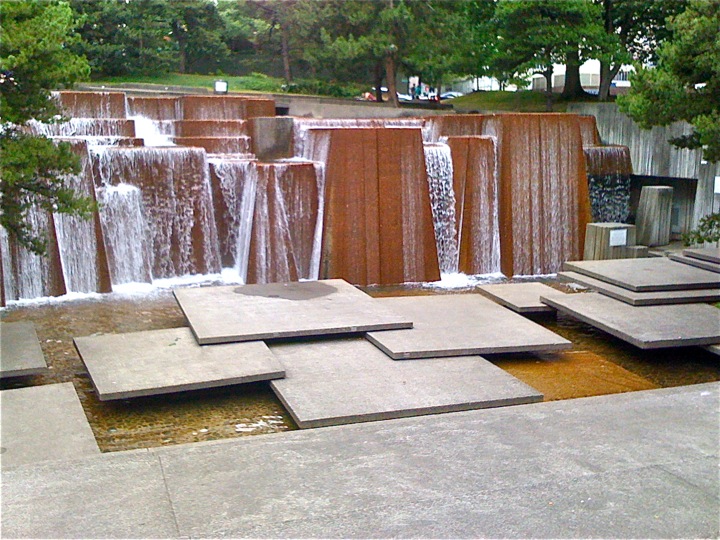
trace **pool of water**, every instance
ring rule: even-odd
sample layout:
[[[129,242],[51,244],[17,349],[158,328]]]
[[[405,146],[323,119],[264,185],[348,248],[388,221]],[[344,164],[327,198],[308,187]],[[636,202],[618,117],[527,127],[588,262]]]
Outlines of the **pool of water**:
[[[72,338],[99,333],[119,333],[187,326],[186,320],[169,289],[142,294],[110,294],[75,300],[14,306],[1,310],[0,317],[7,322],[24,320],[33,322],[49,367],[48,374],[1,380],[0,389],[7,389],[66,382],[73,382],[101,451],[116,451],[245,436],[298,429],[266,382],[127,400],[101,402],[94,392],[90,377],[74,347]],[[544,393],[547,400],[561,399],[708,382],[720,380],[720,359],[700,348],[643,351],[569,317],[560,315],[538,317],[533,320],[574,342],[573,350],[561,353],[500,355],[486,356],[489,360]],[[365,291],[374,296],[469,293],[473,288],[448,290],[418,285],[397,287],[367,287]],[[550,278],[545,283],[563,289]]]

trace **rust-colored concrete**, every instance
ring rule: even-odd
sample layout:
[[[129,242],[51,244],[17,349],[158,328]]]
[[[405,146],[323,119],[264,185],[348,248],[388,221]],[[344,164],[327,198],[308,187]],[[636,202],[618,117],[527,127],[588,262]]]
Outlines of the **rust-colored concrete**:
[[[186,120],[242,120],[255,117],[266,116],[274,116],[275,112],[274,100],[268,99],[250,98],[243,96],[228,95],[224,96],[212,96],[188,95],[179,98],[179,106],[182,112],[179,119]]]
[[[175,122],[175,135],[178,137],[235,137],[248,135],[247,124],[246,120],[183,120]]]
[[[593,146],[602,144],[595,117],[591,115],[578,115],[578,120],[580,124],[582,142],[583,146]]]
[[[459,252],[459,271],[468,274],[485,274],[499,271],[499,257],[497,239],[497,188],[498,173],[496,159],[495,139],[491,137],[477,136],[468,136],[458,137],[452,136],[448,138],[453,160],[453,184],[456,202],[456,217],[458,224]]]
[[[619,145],[591,146],[585,145],[584,152],[586,160],[588,176],[604,176],[613,175],[630,176],[632,173],[632,166],[630,152],[628,147]]]
[[[205,176],[205,151],[195,148],[108,148],[100,158],[103,163],[99,166],[106,174],[98,174],[96,183],[102,181],[112,184],[125,183],[137,186],[142,192],[144,207],[151,231],[150,241],[154,255],[153,278],[165,278],[197,273],[202,274],[220,272],[220,266],[214,212],[211,202],[210,187]]]
[[[499,219],[502,271],[506,276],[547,274],[559,271],[564,261],[578,259],[582,256],[585,226],[590,220],[590,208],[587,179],[580,127],[577,115],[557,114],[503,114],[494,116],[490,121],[498,138],[500,167]]]
[[[425,120],[426,126],[426,130],[429,135],[429,140],[436,141],[441,137],[460,136],[485,135],[485,127],[486,115],[472,114],[459,114],[457,115],[446,115],[427,117]]]
[[[253,98],[246,98],[245,105],[244,117],[248,119],[259,117],[266,117],[275,116],[275,101],[271,99]]]
[[[208,153],[219,154],[246,154],[250,153],[250,146],[249,137],[243,135],[235,137],[219,137],[208,136],[202,137],[174,137],[173,142],[178,145],[183,146],[204,148]]]
[[[126,109],[125,94],[121,92],[92,92],[62,91],[58,93],[61,106],[68,116],[72,118],[126,118]]]
[[[429,196],[423,154],[420,129],[362,129],[312,130],[311,136],[329,136],[326,173],[325,223],[321,272],[322,278],[343,278],[355,284],[386,284],[419,281],[431,281],[439,279],[439,271]]]
[[[246,283],[263,283],[297,281],[298,279],[311,277],[310,272],[312,253],[319,208],[318,188],[315,167],[310,163],[256,163],[257,188]]]
[[[178,106],[179,98],[173,97],[151,97],[127,96],[127,102],[130,115],[136,115],[158,120],[172,120],[176,118],[176,113]]]

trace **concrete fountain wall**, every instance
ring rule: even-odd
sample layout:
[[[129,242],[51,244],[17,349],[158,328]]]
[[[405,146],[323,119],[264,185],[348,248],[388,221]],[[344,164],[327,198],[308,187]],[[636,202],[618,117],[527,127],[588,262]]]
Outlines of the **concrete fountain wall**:
[[[132,97],[117,93],[61,92],[58,97],[73,121],[55,126],[33,125],[33,131],[70,140],[86,161],[81,182],[86,193],[97,197],[102,207],[92,224],[58,224],[58,215],[38,216],[38,228],[49,233],[50,256],[34,262],[3,233],[0,237],[3,301],[70,292],[109,291],[113,285],[193,274],[215,274],[232,267],[246,283],[341,277],[355,284],[385,284],[438,280],[442,273],[486,274],[501,271],[507,275],[556,273],[565,260],[581,258],[583,234],[590,213],[584,144],[598,144],[597,131],[591,118],[574,115],[518,114],[496,115],[450,115],[427,118],[328,120],[275,117],[273,100],[234,96]],[[85,265],[93,270],[79,281]]]

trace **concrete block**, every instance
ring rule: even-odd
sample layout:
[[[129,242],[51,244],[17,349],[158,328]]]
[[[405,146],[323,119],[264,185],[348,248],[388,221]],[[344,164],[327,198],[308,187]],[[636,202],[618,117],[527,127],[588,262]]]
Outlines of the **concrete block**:
[[[720,265],[720,250],[719,246],[714,248],[690,249],[683,250],[683,254],[684,256],[703,260],[714,263]]]
[[[569,349],[573,346],[568,340],[478,294],[455,294],[449,295],[382,298],[375,299],[385,306],[413,320],[415,326],[409,330],[369,332],[366,338],[395,360],[449,356],[536,351],[553,351]]]
[[[720,288],[687,290],[635,292],[576,272],[558,272],[558,278],[564,281],[578,283],[617,300],[636,306],[662,305],[720,301]]]
[[[0,322],[0,377],[8,377],[38,374],[47,370],[47,365],[33,324],[29,322]]]
[[[157,457],[144,451],[112,453],[85,459],[77,459],[60,464],[50,463],[2,470],[2,518],[3,538],[178,538],[178,534],[172,503],[168,498],[161,464]]]
[[[412,320],[402,315],[396,314],[389,308],[343,280],[338,279],[309,282],[275,283],[258,285],[208,287],[176,289],[174,294],[200,344],[207,344],[345,333],[356,333],[380,329],[412,328]]]
[[[2,452],[0,456],[3,468],[44,461],[73,459],[101,453],[99,449],[72,382],[0,391],[0,403],[2,414],[0,420],[0,428]],[[3,518],[3,535],[7,534]]]
[[[294,157],[293,138],[294,119],[291,117],[274,117],[258,117],[250,119],[248,123],[249,124],[250,138],[252,146],[252,151],[260,161],[268,161]]]
[[[583,260],[601,260],[623,258],[625,254],[625,248],[636,245],[636,230],[635,226],[622,223],[588,223],[586,227],[584,254]]]
[[[566,294],[560,291],[542,283],[531,282],[527,283],[514,283],[487,285],[479,286],[478,291],[496,302],[518,313],[555,313],[554,309],[539,301],[540,296],[551,296],[555,294]]]
[[[89,372],[95,388],[101,400],[121,399],[224,386],[284,377],[283,368],[264,343],[260,341],[207,346],[198,345],[188,327],[121,334],[91,336],[75,338],[74,343]]]
[[[606,260],[602,261],[574,261],[564,263],[563,270],[576,272],[636,292],[680,290],[720,288],[720,275],[673,261],[665,257],[652,257],[650,258]]]
[[[427,359],[409,362],[395,362],[361,337],[345,339],[271,345],[271,349],[285,367],[287,378],[271,382],[272,388],[301,428],[308,428],[500,406],[541,401],[542,395],[527,385],[478,356]]]
[[[597,293],[586,293],[540,299],[558,310],[643,349],[715,344],[720,342],[720,310],[707,304],[662,305],[635,307]]]
[[[720,273],[720,263],[716,263],[711,261],[696,257],[682,255],[673,253],[668,255],[671,260],[706,270],[711,272]]]
[[[670,244],[671,220],[673,196],[674,189],[669,186],[642,186],[637,212],[636,223],[638,229],[637,236],[638,243],[651,247]]]

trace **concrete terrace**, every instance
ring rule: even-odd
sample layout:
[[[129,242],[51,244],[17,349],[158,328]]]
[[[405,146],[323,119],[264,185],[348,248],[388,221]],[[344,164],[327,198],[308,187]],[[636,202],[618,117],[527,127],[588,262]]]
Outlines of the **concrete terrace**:
[[[68,538],[369,537],[644,538],[716,537],[720,534],[718,460],[720,382],[693,386],[330,427],[252,438],[110,454],[67,461],[54,461],[4,468],[2,478],[2,536],[6,538]]]

